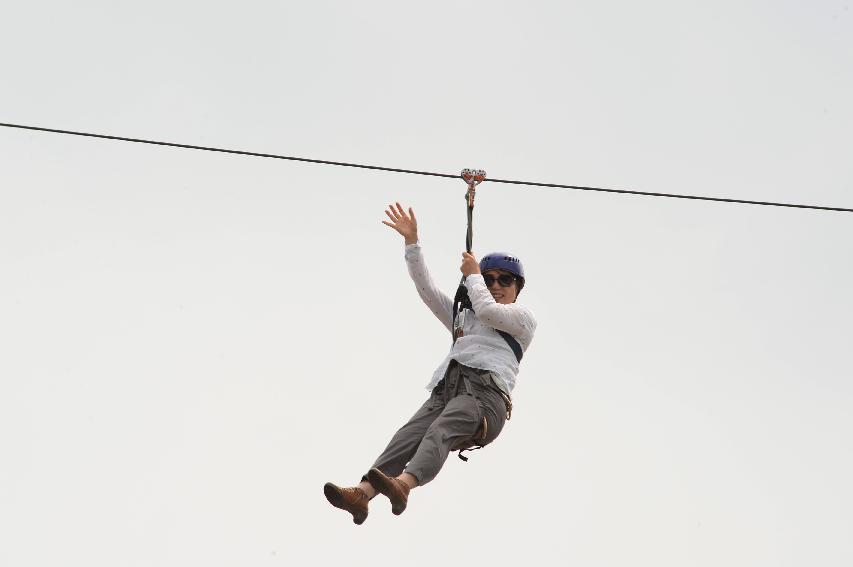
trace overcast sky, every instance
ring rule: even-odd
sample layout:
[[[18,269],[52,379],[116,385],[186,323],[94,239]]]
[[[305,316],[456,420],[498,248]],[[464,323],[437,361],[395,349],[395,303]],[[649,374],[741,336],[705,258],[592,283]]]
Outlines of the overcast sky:
[[[448,333],[420,301],[405,271],[402,238],[380,223],[387,203],[398,200],[418,213],[424,252],[435,279],[451,294],[458,282],[466,226],[462,181],[243,157],[0,128],[0,564],[19,567],[355,565],[575,565],[587,567],[847,567],[853,563],[853,359],[853,214],[628,196],[483,183],[477,194],[474,253],[505,249],[522,258],[529,278],[520,299],[536,312],[539,328],[519,374],[513,417],[498,440],[464,464],[452,455],[436,481],[413,492],[405,515],[394,517],[386,500],[376,500],[363,527],[324,501],[322,483],[354,484],[427,394],[423,387],[450,347]],[[17,2],[2,0],[0,121],[447,173],[482,167],[490,177],[853,208],[853,16],[848,0],[787,1],[364,2]]]

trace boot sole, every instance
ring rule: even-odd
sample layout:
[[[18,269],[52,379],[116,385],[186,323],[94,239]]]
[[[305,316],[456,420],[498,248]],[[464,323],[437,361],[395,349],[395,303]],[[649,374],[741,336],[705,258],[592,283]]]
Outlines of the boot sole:
[[[324,494],[329,503],[335,507],[346,511],[352,514],[353,521],[356,525],[360,525],[367,519],[367,511],[355,510],[348,504],[346,500],[340,492],[338,487],[332,483],[329,482],[324,485]]]
[[[368,473],[368,480],[375,489],[387,497],[391,502],[393,515],[399,515],[405,511],[407,504],[407,499],[396,499],[396,488],[386,479],[387,477],[377,469],[370,469]]]

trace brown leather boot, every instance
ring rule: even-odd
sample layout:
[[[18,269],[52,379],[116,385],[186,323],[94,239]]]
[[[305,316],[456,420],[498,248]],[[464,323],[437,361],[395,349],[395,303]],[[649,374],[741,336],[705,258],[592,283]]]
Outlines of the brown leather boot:
[[[368,505],[369,499],[363,490],[357,487],[345,488],[339,487],[329,482],[324,485],[324,493],[329,503],[352,514],[353,522],[358,525],[362,524],[366,519],[368,515]]]
[[[368,473],[368,480],[377,491],[388,497],[392,505],[392,513],[399,516],[406,509],[408,496],[410,489],[405,483],[395,478],[389,477],[376,468],[371,468]]]

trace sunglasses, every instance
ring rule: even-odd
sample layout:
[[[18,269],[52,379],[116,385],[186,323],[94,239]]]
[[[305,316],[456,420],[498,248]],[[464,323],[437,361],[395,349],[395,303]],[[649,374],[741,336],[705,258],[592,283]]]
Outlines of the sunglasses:
[[[510,287],[516,279],[516,277],[512,275],[506,274],[502,274],[496,277],[492,275],[484,275],[484,280],[487,287],[491,287],[496,280],[503,288]]]

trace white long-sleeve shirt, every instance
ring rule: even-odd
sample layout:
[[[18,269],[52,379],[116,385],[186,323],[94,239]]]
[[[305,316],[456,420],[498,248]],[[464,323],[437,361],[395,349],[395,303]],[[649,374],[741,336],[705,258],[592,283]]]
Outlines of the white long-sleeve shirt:
[[[465,285],[475,313],[467,311],[463,328],[463,334],[452,346],[448,355],[437,369],[427,386],[427,390],[432,390],[444,376],[451,359],[470,367],[490,371],[499,387],[510,395],[516,384],[519,364],[511,348],[496,329],[507,332],[517,340],[524,351],[528,349],[536,328],[536,322],[532,310],[518,303],[502,304],[496,302],[489,291],[481,274],[472,274],[465,279]],[[406,246],[405,257],[409,273],[423,301],[448,330],[452,332],[453,316],[453,299],[436,287],[426,267],[419,243]]]

